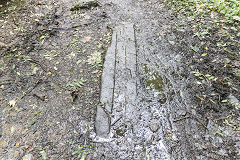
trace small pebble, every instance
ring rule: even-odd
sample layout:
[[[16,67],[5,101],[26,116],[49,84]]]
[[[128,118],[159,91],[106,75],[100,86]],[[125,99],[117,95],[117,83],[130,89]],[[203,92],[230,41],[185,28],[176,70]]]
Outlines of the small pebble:
[[[150,124],[150,130],[153,132],[157,132],[160,127],[159,126],[157,123],[154,123]]]

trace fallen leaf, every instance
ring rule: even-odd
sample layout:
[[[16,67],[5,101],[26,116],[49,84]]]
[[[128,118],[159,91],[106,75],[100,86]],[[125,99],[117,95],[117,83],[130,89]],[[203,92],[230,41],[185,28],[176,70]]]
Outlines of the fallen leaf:
[[[147,154],[147,160],[150,160],[150,156],[151,155]]]
[[[10,130],[11,130],[11,134],[14,134],[15,130],[15,127],[13,125]]]
[[[16,100],[13,100],[9,101],[9,103],[10,107],[14,107],[16,104]]]
[[[27,149],[31,146],[27,145],[24,145],[23,148],[25,149]]]
[[[96,52],[94,53],[90,56],[88,56],[88,61],[87,59],[88,64],[93,65],[97,65],[97,66],[101,65],[102,60],[101,57],[101,53],[100,52]]]
[[[191,49],[196,52],[197,52],[201,49],[196,45],[195,46],[191,46]]]
[[[79,14],[80,18],[81,18],[85,17],[86,14]]]
[[[47,159],[47,155],[45,151],[43,149],[42,151],[40,151],[41,156],[42,155],[43,160],[46,160]]]
[[[91,37],[90,36],[87,36],[85,37],[81,40],[83,43],[89,42],[91,39]]]
[[[38,70],[39,70],[38,67],[33,67],[32,72],[33,75],[36,75]]]
[[[94,74],[99,72],[99,70],[96,70],[92,72]]]
[[[233,16],[233,19],[237,21],[240,21],[240,16]]]
[[[226,99],[221,101],[223,103],[225,103],[229,101]]]
[[[18,141],[17,141],[15,146],[18,147],[22,141],[21,137],[20,139],[19,137]]]

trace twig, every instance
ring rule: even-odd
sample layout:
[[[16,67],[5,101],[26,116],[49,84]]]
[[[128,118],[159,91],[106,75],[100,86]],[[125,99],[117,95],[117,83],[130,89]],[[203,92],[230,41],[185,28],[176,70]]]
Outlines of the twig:
[[[114,126],[118,121],[122,119],[123,116],[121,115],[120,117],[111,124],[111,126]]]
[[[201,121],[203,120],[201,120],[196,116],[189,112],[186,112],[190,114],[190,116],[181,117],[177,119],[176,119],[172,121],[175,122],[183,120],[188,118],[192,118],[198,121],[204,128],[208,130],[207,126]]]
[[[79,27],[86,26],[92,23],[93,22],[85,22],[87,23],[83,23],[69,27],[50,27],[50,29],[59,29],[60,31],[60,29],[64,30],[65,28],[65,30],[78,28]]]
[[[104,105],[105,104],[100,104],[101,107],[106,114],[110,117],[111,113],[108,112]]]
[[[180,121],[191,117],[189,116],[184,116],[186,117],[181,117],[177,119],[173,120],[173,122],[175,122]]]

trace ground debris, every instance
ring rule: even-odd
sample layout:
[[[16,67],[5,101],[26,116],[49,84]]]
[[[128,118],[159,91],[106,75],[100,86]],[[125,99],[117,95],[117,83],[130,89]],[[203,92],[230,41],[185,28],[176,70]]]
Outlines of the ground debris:
[[[45,101],[47,97],[45,96],[47,95],[36,93],[35,93],[32,95],[39,99],[43,101]]]
[[[95,0],[84,0],[82,1],[73,7],[72,6],[71,11],[75,11],[81,9],[89,9],[93,7],[98,7],[99,6],[99,2]]]
[[[159,126],[157,123],[151,123],[149,127],[152,132],[157,132],[160,127]]]
[[[28,154],[24,156],[23,155],[22,160],[33,160],[33,155],[32,154]]]
[[[7,147],[8,145],[7,141],[3,140],[0,140],[0,147],[3,148]]]

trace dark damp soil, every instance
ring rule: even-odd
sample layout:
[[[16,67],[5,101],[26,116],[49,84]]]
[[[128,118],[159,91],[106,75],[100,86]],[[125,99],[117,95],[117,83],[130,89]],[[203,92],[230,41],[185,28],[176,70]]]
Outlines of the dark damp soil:
[[[99,7],[93,7],[85,10],[69,11],[77,3],[71,0],[53,1],[41,1],[29,1],[21,5],[11,2],[12,4],[3,3],[0,15],[0,38],[1,46],[0,55],[0,114],[1,122],[0,133],[0,159],[22,159],[22,157],[35,157],[32,159],[75,159],[81,155],[85,155],[89,152],[94,153],[94,145],[89,140],[90,131],[94,129],[95,109],[99,99],[100,85],[100,77],[102,70],[102,63],[105,51],[110,41],[111,35],[111,31],[105,23],[109,20]],[[9,10],[9,8],[17,5],[14,10]]]
[[[240,107],[239,103],[240,97],[240,50],[239,45],[240,39],[239,30],[240,32],[239,22],[228,23],[224,16],[216,12],[218,10],[204,11],[204,8],[200,8],[204,14],[198,12],[197,7],[193,5],[194,10],[187,11],[191,6],[185,8],[186,10],[182,9],[180,5],[174,7],[174,2],[165,2],[166,6],[173,11],[173,13],[179,20],[171,30],[176,37],[173,49],[177,52],[181,53],[183,57],[184,68],[186,77],[190,76],[190,83],[188,83],[188,88],[192,101],[195,102],[195,110],[202,116],[208,130],[206,131],[205,138],[208,152],[216,155],[208,158],[217,159],[240,159],[240,146],[239,142],[240,138]]]

